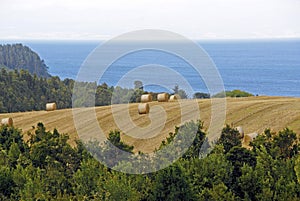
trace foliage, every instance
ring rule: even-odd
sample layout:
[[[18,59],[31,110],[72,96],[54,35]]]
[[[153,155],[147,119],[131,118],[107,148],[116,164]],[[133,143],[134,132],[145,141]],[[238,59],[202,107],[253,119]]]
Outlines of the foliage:
[[[267,129],[252,142],[251,141],[251,145],[254,149],[254,153],[261,149],[261,147],[265,147],[264,148],[273,158],[279,157],[284,159],[293,157],[297,154],[299,150],[298,141],[297,135],[291,130],[287,128],[285,128],[277,134],[273,132],[272,133],[270,129]]]
[[[238,89],[230,91],[225,91],[225,95],[224,92],[223,92],[218,93],[212,96],[215,98],[222,98],[226,96],[227,97],[246,97],[253,96],[253,94],[240,90],[236,90]]]
[[[195,99],[206,99],[210,98],[210,94],[207,93],[197,92],[193,95],[194,100]]]
[[[143,91],[144,86],[143,85],[142,81],[137,80],[135,81],[134,82],[134,89],[139,89]]]
[[[122,150],[125,151],[132,153],[133,153],[134,146],[130,146],[121,141],[120,132],[121,131],[114,130],[116,131],[111,131],[109,134],[108,141],[110,141],[113,145]]]
[[[226,91],[226,96],[229,97],[246,97],[253,96],[253,94],[243,91],[239,90],[233,90],[231,91]]]
[[[179,95],[181,99],[187,99],[188,97],[187,93],[185,93],[187,92],[182,89],[179,89],[178,94]]]
[[[15,44],[11,45],[10,44],[6,45],[0,45],[0,67],[5,67],[9,69],[15,69],[19,70],[21,69],[28,70],[32,75],[35,74],[40,77],[50,77],[49,73],[48,72],[48,68],[44,62],[39,56],[38,54],[33,51],[28,47],[21,44]]]
[[[178,94],[179,90],[179,85],[176,84],[173,89],[174,93],[174,94]]]
[[[240,146],[242,145],[240,137],[240,133],[236,129],[232,128],[228,125],[225,125],[227,126],[223,129],[218,143],[223,145],[224,147],[225,153],[229,152],[230,149],[236,146]]]
[[[71,107],[71,91],[73,87],[73,82],[68,79],[62,81],[57,77],[44,78],[29,74],[29,72],[24,70],[16,71],[18,70],[11,71],[7,71],[1,68],[0,75],[0,84],[1,88],[6,89],[0,91],[0,112],[14,112],[21,111],[40,110],[45,109],[46,102],[56,102],[58,108],[66,108]]]
[[[291,129],[284,129],[278,133],[272,132],[268,129],[253,141],[251,150],[240,147],[240,140],[235,130],[229,126],[224,127],[221,137],[210,154],[203,158],[198,158],[200,149],[205,139],[206,134],[203,130],[203,122],[189,122],[178,128],[162,143],[161,148],[173,142],[187,139],[191,136],[190,132],[196,130],[197,133],[191,147],[187,151],[184,156],[170,166],[157,172],[143,175],[129,175],[109,169],[92,157],[87,150],[93,151],[89,148],[99,149],[99,144],[96,143],[90,147],[85,148],[83,142],[77,141],[76,147],[71,147],[68,143],[68,135],[61,134],[56,130],[49,132],[41,122],[37,125],[34,133],[30,134],[28,142],[23,140],[23,135],[19,129],[12,127],[0,126],[0,200],[144,200],[276,200],[300,200],[300,159],[298,151],[299,144],[297,136]],[[132,153],[133,148],[122,141],[120,131],[112,131],[109,135],[110,144]]]
[[[161,149],[165,146],[171,143],[175,138],[176,137],[179,144],[183,142],[186,143],[190,141],[189,138],[194,135],[194,139],[191,142],[190,146],[182,157],[186,159],[191,158],[195,158],[199,157],[201,147],[205,139],[206,135],[203,129],[203,123],[202,121],[198,121],[196,122],[192,121],[185,124],[180,127],[175,127],[175,132],[173,133],[169,133],[169,137],[166,138],[166,142],[164,139],[161,144],[160,149]]]
[[[181,99],[187,99],[188,97],[188,96],[185,90],[179,88],[179,85],[176,84],[173,89],[174,93],[174,94],[178,94],[179,95]]]
[[[168,201],[179,200],[194,200],[195,196],[193,192],[192,191],[191,185],[188,181],[188,177],[187,177],[186,173],[179,163],[175,163],[169,167],[160,171],[156,173],[155,177],[152,191],[151,200],[164,200]]]
[[[76,83],[77,90],[73,94],[73,89],[75,81],[71,79],[60,80],[60,78],[56,76],[48,77],[50,78],[39,77],[32,75],[27,71],[23,70],[17,71],[18,70],[8,71],[2,68],[0,71],[0,88],[6,90],[0,90],[0,112],[13,112],[37,110],[44,110],[47,102],[56,102],[58,109],[68,108],[72,108],[72,95],[76,100],[73,105],[84,106],[98,106],[109,105],[112,103],[118,103],[139,102],[140,100],[140,96],[145,92],[139,89],[129,89],[118,87],[110,87],[105,83],[98,85],[95,83]]]
[[[107,165],[108,165],[111,167],[116,166],[119,159],[120,160],[124,158],[125,152],[133,153],[134,146],[130,146],[121,141],[120,132],[121,131],[111,131],[109,134],[108,141],[105,142],[104,146],[101,147],[102,150],[104,155],[107,159],[107,161],[109,161]]]

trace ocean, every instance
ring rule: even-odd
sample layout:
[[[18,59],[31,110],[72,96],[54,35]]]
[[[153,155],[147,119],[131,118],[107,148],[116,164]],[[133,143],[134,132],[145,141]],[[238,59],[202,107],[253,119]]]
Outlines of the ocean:
[[[226,41],[199,41],[197,42],[208,54],[215,64],[224,82],[225,90],[241,89],[256,95],[283,96],[300,97],[300,40],[230,40]],[[49,67],[48,71],[51,75],[58,76],[62,79],[69,78],[76,79],[80,67],[87,57],[100,43],[93,41],[24,41],[23,43],[36,51]],[[181,73],[192,87],[194,91],[207,92],[205,84],[200,76],[195,76],[195,72],[183,61],[168,54],[155,51],[144,50],[134,54],[129,54],[113,63],[105,73],[99,82],[105,82],[109,85],[117,85],[119,80],[128,72],[139,66],[155,63],[160,65],[167,66]],[[180,88],[180,84],[168,77],[158,77],[156,76],[152,78],[155,84],[159,78],[165,80],[167,86],[178,84]],[[163,90],[154,84],[153,86],[148,86],[147,90]],[[139,74],[141,78],[146,76],[149,77],[149,74]],[[133,76],[131,87],[133,87],[133,81],[136,80]]]

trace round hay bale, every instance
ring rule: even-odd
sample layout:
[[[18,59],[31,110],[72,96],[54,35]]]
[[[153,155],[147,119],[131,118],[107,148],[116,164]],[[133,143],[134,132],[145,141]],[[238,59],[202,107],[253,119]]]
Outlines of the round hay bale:
[[[250,140],[251,141],[253,141],[258,135],[258,133],[254,132],[255,133],[246,134]]]
[[[169,100],[172,101],[176,101],[181,98],[180,97],[178,94],[177,94],[173,95],[171,95]]]
[[[138,106],[138,113],[141,114],[148,114],[150,110],[150,107],[148,103],[140,103]]]
[[[236,127],[236,129],[240,134],[240,138],[243,138],[244,136],[244,131],[242,127],[241,126],[237,126],[239,127]]]
[[[162,94],[158,94],[157,97],[158,102],[168,102],[168,97],[169,97],[167,93],[160,93]]]
[[[9,117],[10,118],[5,118],[1,120],[1,123],[2,125],[13,126],[13,119]]]
[[[141,102],[144,103],[151,102],[152,100],[152,95],[150,94],[143,94],[141,97]]]
[[[56,103],[47,103],[46,106],[46,111],[53,111],[57,109]]]

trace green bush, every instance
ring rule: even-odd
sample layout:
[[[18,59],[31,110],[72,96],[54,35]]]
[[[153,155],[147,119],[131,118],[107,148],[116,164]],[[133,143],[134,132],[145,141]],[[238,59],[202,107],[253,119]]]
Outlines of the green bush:
[[[213,94],[213,98],[224,98],[225,96],[228,97],[247,97],[252,96],[254,95],[245,91],[239,90],[235,89],[237,90],[227,91],[218,93],[214,95]]]

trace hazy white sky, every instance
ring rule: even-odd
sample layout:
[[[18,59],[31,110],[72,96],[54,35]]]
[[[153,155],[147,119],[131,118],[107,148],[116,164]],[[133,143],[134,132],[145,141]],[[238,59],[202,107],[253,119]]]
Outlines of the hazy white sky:
[[[142,29],[162,29],[172,31],[183,35],[192,39],[226,39],[249,38],[300,38],[300,0],[25,0],[0,0],[0,39],[94,39],[99,40],[104,39],[108,39],[126,32]]]

